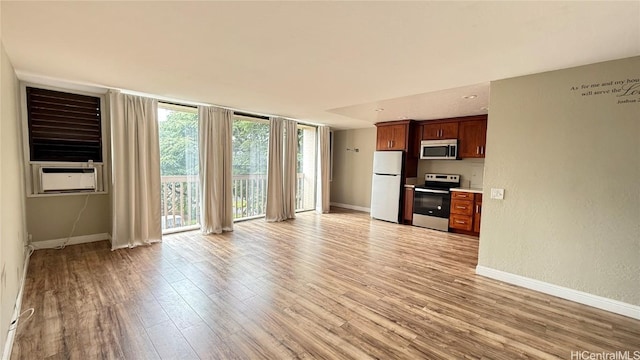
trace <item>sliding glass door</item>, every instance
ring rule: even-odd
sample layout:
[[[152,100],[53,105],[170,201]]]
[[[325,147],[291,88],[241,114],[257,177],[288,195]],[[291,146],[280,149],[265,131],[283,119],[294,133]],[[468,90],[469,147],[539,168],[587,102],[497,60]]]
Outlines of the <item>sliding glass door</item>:
[[[164,233],[199,227],[200,211],[198,167],[199,169],[198,140],[198,116],[195,108],[160,103],[158,107],[159,143],[160,148],[162,229]]]
[[[198,116],[196,108],[160,103],[158,109],[161,179],[162,228],[164,233],[198,228],[200,216],[198,129]],[[232,145],[232,203],[234,220],[239,220],[263,217],[266,211],[269,128],[269,120],[236,115],[233,122]],[[296,211],[311,210],[315,208],[316,163],[317,134],[316,127],[298,124],[297,180],[296,185]]]
[[[268,121],[249,117],[236,116],[233,125],[233,136],[232,140],[233,152],[232,157],[233,169],[232,192],[233,215],[235,220],[254,218],[264,216],[266,211],[268,152],[269,126]]]
[[[298,140],[297,171],[296,204],[296,211],[300,211],[311,210],[315,208],[316,170],[316,164],[317,134],[316,127],[298,124]]]

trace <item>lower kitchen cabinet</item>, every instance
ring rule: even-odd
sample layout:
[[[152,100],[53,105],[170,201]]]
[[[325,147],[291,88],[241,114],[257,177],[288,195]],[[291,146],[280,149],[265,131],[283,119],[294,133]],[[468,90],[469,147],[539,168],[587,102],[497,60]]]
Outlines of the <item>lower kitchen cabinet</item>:
[[[482,205],[482,194],[475,194],[474,203],[475,201],[474,210],[473,231],[474,232],[479,234],[480,230],[481,217]]]
[[[466,215],[454,214],[450,214],[449,223],[450,228],[462,230],[467,231],[471,231],[473,228],[473,217]]]
[[[482,194],[458,191],[452,191],[449,222],[449,226],[453,232],[458,232],[478,236],[480,228],[480,218],[482,199]]]
[[[403,218],[403,223],[407,224],[412,225],[413,215],[414,187],[404,187],[404,195]]]

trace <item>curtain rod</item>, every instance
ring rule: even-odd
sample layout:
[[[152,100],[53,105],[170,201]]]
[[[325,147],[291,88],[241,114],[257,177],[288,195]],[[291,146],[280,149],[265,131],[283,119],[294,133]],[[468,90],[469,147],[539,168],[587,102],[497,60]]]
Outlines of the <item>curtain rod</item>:
[[[234,114],[239,116],[250,117],[260,119],[267,120],[271,119],[267,116],[257,115],[249,113],[238,111],[234,111]]]
[[[227,109],[233,111],[234,115],[259,119],[268,120],[270,119],[270,117],[261,115],[258,115],[246,112],[240,111],[235,111],[231,109]],[[196,109],[199,107],[196,105],[185,104],[181,103],[161,100],[158,100],[159,103],[176,106],[182,107],[186,107]],[[222,108],[224,107],[221,107],[217,106],[217,107]]]
[[[124,90],[120,90],[124,93],[134,94],[135,95],[156,98],[158,102],[165,103],[170,105],[187,107],[196,109],[200,106],[213,106],[233,111],[235,115],[250,117],[265,120],[269,120],[271,116],[242,111],[229,107],[217,105],[186,103],[182,103],[178,101],[173,100],[164,100],[153,95],[147,94]],[[319,127],[322,126],[329,126],[325,125],[293,118],[280,116],[276,115],[271,115],[274,117],[279,117],[295,121],[301,124]]]
[[[183,107],[187,107],[197,109],[198,107],[197,105],[193,105],[180,103],[173,102],[161,100],[158,100],[159,103]]]

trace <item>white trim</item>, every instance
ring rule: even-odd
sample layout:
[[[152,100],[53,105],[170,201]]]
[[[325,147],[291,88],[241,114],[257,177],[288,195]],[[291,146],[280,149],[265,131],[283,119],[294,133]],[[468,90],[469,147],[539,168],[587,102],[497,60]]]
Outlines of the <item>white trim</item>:
[[[640,306],[634,305],[572,289],[510,273],[478,265],[476,266],[476,274],[522,287],[540,292],[586,305],[607,311],[636,319],[640,320]]]
[[[333,206],[343,208],[360,211],[370,213],[370,208],[363,207],[347,204],[332,202],[330,202],[330,206]]]
[[[14,306],[14,312],[10,324],[10,329],[7,334],[7,337],[4,348],[4,351],[2,355],[2,359],[10,359],[11,354],[17,328],[19,321],[19,316],[21,313],[22,298],[24,293],[24,289],[25,283],[30,257],[33,251],[30,248],[25,256],[25,262],[23,268],[23,272],[19,291],[16,298],[16,302]],[[15,326],[11,331],[11,325]]]
[[[32,242],[31,244],[35,250],[56,248],[65,245],[65,246],[86,243],[95,242],[105,240],[110,240],[111,236],[107,233],[98,233],[100,234],[95,234],[79,236],[69,238],[69,240],[67,243],[67,238],[56,239],[43,241]]]

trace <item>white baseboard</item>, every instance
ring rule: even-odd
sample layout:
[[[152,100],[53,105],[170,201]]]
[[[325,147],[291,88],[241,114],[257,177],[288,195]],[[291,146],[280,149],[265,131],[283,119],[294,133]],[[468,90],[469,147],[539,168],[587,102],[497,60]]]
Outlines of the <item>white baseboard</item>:
[[[329,204],[332,206],[349,209],[359,211],[370,213],[370,208],[363,207],[347,204],[332,202]]]
[[[98,233],[100,234],[95,234],[71,237],[67,243],[67,238],[56,239],[43,241],[32,242],[31,244],[35,250],[56,248],[61,246],[64,244],[65,246],[86,243],[95,242],[105,240],[110,240],[110,235],[107,233]]]
[[[27,250],[24,263],[23,270],[19,291],[16,298],[16,302],[14,306],[14,312],[12,316],[9,330],[7,334],[7,338],[5,343],[4,350],[2,357],[3,360],[10,359],[13,345],[21,311],[22,299],[24,292],[24,288],[26,280],[26,274],[27,274],[30,257],[32,253],[32,250]],[[13,329],[10,328],[13,326]]]
[[[476,274],[522,287],[551,295],[607,311],[640,320],[640,306],[634,305],[588,293],[564,287],[529,278],[522,276],[478,265],[476,268]]]

